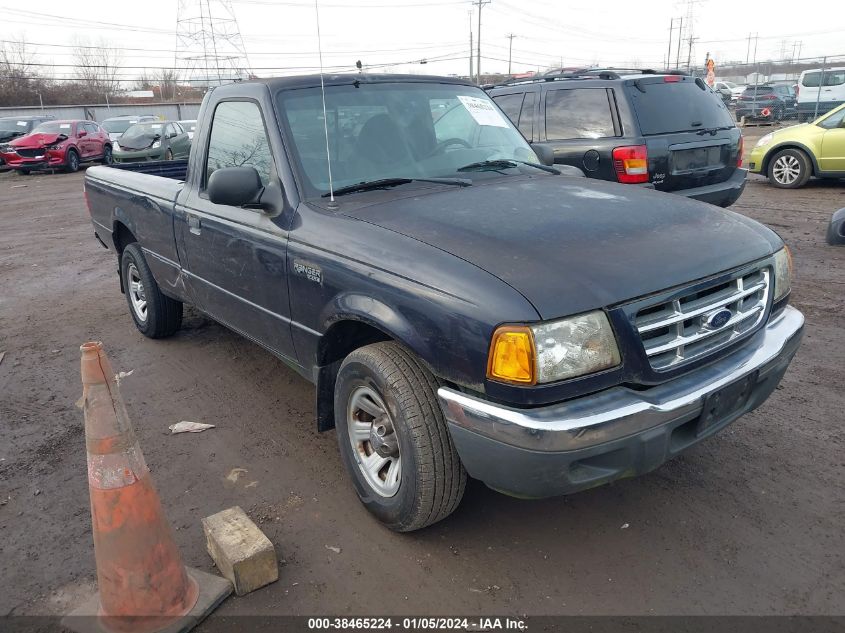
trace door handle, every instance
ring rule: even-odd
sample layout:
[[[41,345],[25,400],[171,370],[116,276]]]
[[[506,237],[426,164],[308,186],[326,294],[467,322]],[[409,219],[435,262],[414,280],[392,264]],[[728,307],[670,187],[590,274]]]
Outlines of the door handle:
[[[201,222],[199,217],[188,213],[187,218],[189,230],[190,233],[196,235],[201,235]]]

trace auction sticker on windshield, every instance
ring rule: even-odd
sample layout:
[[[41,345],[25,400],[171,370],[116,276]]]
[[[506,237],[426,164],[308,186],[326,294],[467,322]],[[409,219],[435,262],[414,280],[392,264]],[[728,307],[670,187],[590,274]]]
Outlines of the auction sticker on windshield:
[[[502,127],[508,127],[508,123],[506,122],[501,114],[489,100],[476,97],[457,95],[459,99],[479,125]]]

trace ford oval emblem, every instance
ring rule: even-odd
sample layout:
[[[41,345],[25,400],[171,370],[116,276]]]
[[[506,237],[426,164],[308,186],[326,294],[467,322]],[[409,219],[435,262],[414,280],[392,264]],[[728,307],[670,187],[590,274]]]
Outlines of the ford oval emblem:
[[[721,308],[704,315],[703,322],[704,327],[709,330],[717,330],[725,326],[729,322],[733,315],[732,311],[726,308]]]

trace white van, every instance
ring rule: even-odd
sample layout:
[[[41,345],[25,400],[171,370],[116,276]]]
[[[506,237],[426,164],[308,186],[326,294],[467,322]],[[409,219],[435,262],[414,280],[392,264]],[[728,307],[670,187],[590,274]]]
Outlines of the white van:
[[[806,70],[801,73],[798,86],[798,107],[799,121],[804,122],[816,118],[816,109],[818,100],[818,116],[822,115],[845,101],[845,67]]]

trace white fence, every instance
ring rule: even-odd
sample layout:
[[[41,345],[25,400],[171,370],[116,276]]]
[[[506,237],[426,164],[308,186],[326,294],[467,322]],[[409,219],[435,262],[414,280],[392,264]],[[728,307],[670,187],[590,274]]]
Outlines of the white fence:
[[[51,115],[58,119],[85,119],[100,122],[110,117],[125,115],[153,115],[165,120],[185,120],[196,119],[201,103],[156,103],[154,104],[101,104],[61,106],[50,106],[0,107],[0,117],[31,116],[43,114]]]

